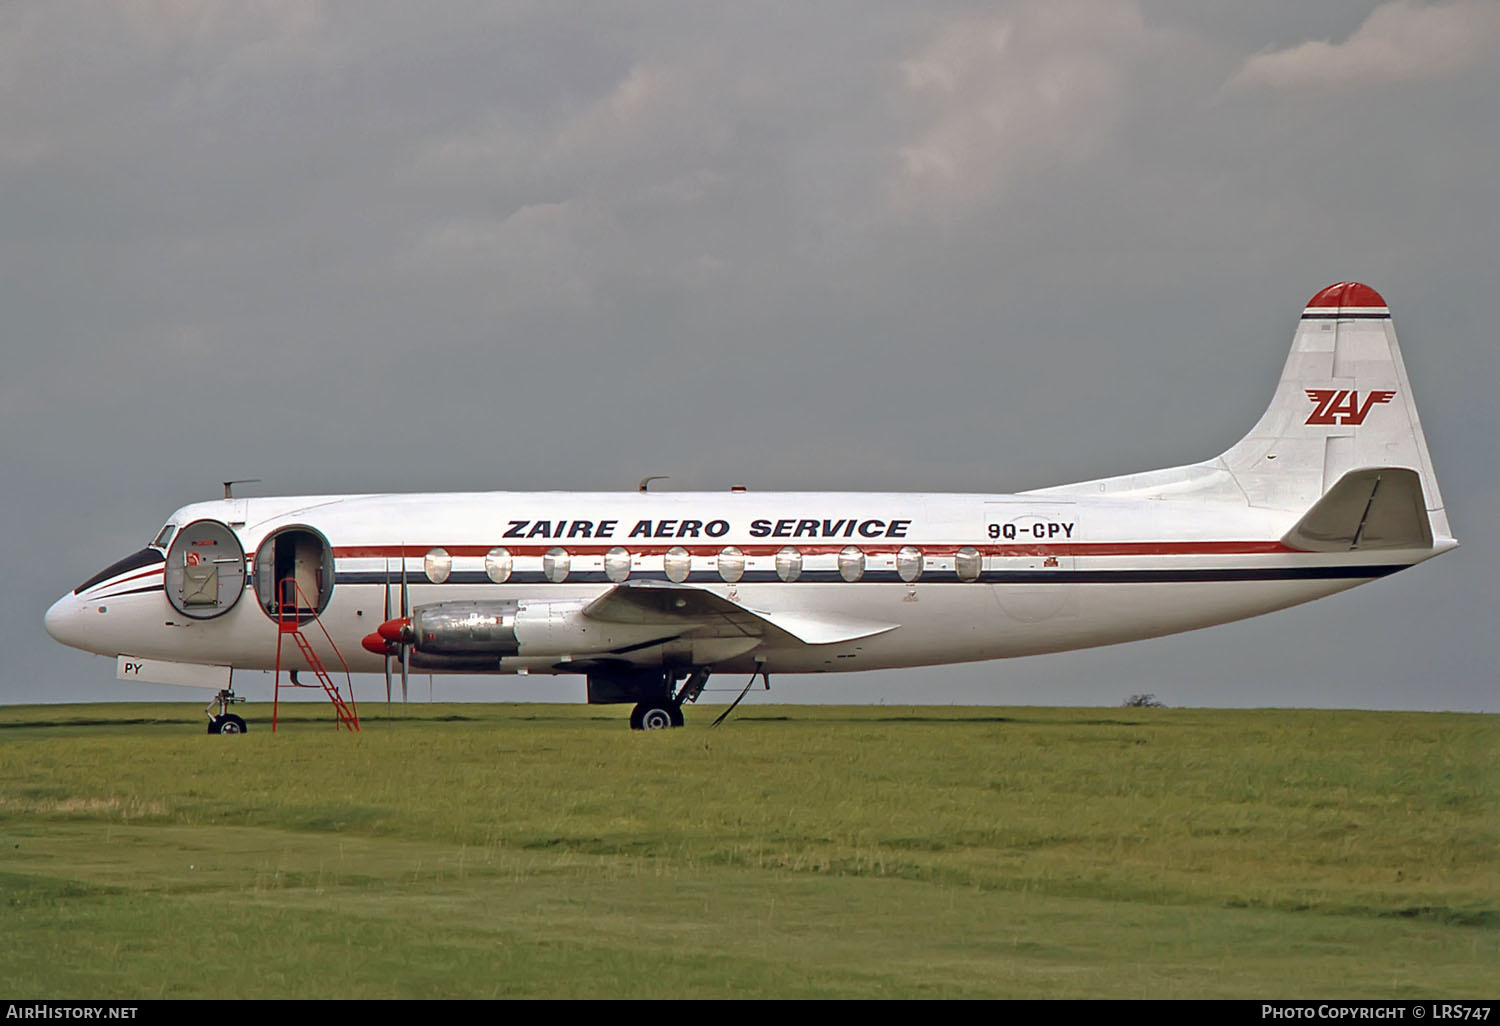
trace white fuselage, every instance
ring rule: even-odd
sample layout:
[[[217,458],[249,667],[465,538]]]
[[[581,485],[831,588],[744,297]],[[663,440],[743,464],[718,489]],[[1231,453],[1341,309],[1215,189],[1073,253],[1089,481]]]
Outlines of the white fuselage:
[[[381,672],[386,661],[359,643],[387,618],[404,574],[412,607],[469,599],[584,604],[626,580],[671,580],[712,592],[744,607],[818,622],[878,625],[855,639],[808,643],[773,631],[749,642],[675,640],[633,649],[620,657],[640,665],[710,665],[724,671],[827,672],[966,662],[1083,648],[1170,634],[1254,616],[1337,592],[1431,557],[1454,543],[1416,550],[1326,553],[1297,552],[1278,541],[1297,519],[1296,514],[1229,504],[1020,495],[730,492],[718,493],[475,493],[251,498],[184,506],[170,520],[178,529],[206,520],[229,526],[245,552],[242,594],[225,594],[227,611],[202,619],[181,615],[166,595],[162,561],[133,568],[59,600],[47,614],[48,631],[68,644],[103,654],[262,670],[277,665],[278,627],[256,589],[255,554],[263,540],[288,528],[303,528],[327,541],[333,573],[318,620],[329,636],[309,627],[308,636],[326,663],[336,667],[340,655],[352,672]],[[526,651],[498,659],[498,672],[564,673],[589,651]],[[282,667],[307,668],[296,649],[283,648]],[[792,578],[789,549],[800,555],[800,571]]]

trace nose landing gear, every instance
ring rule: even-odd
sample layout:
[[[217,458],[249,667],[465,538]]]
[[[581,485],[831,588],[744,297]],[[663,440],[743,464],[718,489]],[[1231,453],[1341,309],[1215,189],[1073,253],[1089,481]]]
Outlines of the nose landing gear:
[[[208,720],[207,732],[212,735],[236,735],[245,733],[248,729],[245,721],[239,716],[229,713],[228,709],[232,704],[245,701],[242,697],[235,695],[229,688],[218,691],[205,710]]]

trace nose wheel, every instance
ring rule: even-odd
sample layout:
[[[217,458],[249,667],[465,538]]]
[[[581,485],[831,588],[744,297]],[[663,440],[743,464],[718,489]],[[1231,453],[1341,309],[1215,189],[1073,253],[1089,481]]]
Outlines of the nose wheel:
[[[245,701],[228,689],[223,689],[216,694],[205,710],[208,720],[207,732],[211,735],[236,735],[245,733],[247,729],[246,720],[229,712],[229,708],[232,704]]]

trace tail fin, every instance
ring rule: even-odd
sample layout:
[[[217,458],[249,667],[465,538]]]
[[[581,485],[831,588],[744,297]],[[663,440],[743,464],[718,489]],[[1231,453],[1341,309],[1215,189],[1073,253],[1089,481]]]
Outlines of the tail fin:
[[[1050,494],[1103,494],[1137,498],[1233,501],[1270,509],[1305,512],[1350,471],[1363,468],[1407,468],[1416,474],[1432,532],[1442,538],[1451,534],[1388,307],[1382,297],[1368,286],[1344,281],[1317,292],[1303,312],[1276,393],[1259,423],[1239,442],[1216,459],[1198,464],[1041,490]]]

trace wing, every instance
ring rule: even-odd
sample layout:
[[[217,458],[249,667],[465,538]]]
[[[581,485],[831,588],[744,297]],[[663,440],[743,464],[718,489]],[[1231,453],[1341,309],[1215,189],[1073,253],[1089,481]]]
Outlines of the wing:
[[[805,645],[826,645],[874,636],[893,630],[900,625],[818,613],[757,611],[703,588],[656,581],[635,581],[619,584],[584,608],[583,616],[603,622],[638,624],[660,624],[665,628],[720,637],[786,635]]]

